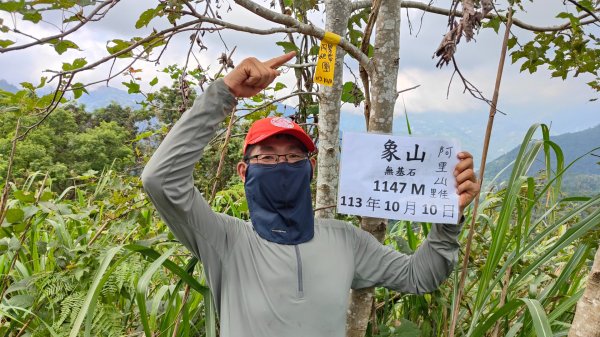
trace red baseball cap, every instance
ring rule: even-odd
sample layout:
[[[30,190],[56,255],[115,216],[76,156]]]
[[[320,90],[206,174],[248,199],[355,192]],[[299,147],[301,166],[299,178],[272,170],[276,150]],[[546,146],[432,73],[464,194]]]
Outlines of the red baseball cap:
[[[308,152],[315,152],[315,145],[311,138],[307,134],[298,124],[287,118],[283,117],[268,117],[254,122],[251,126],[244,141],[243,152],[244,156],[248,145],[255,144],[271,136],[278,134],[288,134],[299,140],[306,148]]]

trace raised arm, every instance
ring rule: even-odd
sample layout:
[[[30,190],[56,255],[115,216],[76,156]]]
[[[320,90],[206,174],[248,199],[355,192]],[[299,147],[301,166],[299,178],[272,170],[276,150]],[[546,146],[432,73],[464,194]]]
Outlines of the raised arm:
[[[225,251],[227,242],[227,217],[215,214],[194,185],[193,172],[195,164],[201,157],[204,149],[225,117],[233,108],[236,100],[221,78],[211,84],[203,94],[197,98],[192,107],[182,115],[167,135],[144,168],[141,178],[145,190],[160,214],[179,241],[183,244],[195,255],[206,261],[219,258]]]
[[[178,239],[183,244],[206,264],[223,257],[232,243],[242,221],[213,212],[193,183],[193,172],[195,164],[201,157],[204,148],[214,135],[217,128],[234,106],[236,102],[235,97],[248,97],[256,94],[268,86],[279,73],[276,68],[293,58],[296,53],[289,53],[264,62],[251,58],[245,59],[226,76],[210,85],[204,93],[196,99],[192,108],[184,113],[165,138],[147,164],[142,174],[142,180],[144,188],[162,217]]]

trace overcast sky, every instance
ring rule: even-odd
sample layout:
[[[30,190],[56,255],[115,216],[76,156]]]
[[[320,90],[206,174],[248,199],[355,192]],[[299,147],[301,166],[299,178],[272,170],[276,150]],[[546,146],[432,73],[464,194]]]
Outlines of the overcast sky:
[[[398,79],[398,90],[419,85],[418,89],[402,94],[394,111],[401,120],[405,107],[412,119],[442,113],[455,120],[462,120],[480,133],[485,126],[489,109],[485,104],[462,92],[462,83],[455,78],[451,86],[448,99],[446,94],[452,73],[452,67],[437,69],[432,55],[446,30],[446,18],[435,14],[424,14],[416,10],[403,11],[402,18],[400,73]],[[600,123],[600,102],[588,102],[599,95],[585,85],[593,78],[586,76],[564,80],[550,78],[550,71],[542,69],[533,74],[519,72],[520,63],[515,65],[507,61],[500,94],[499,107],[507,115],[497,115],[497,123],[508,123],[515,126],[515,133],[522,133],[534,122],[551,123],[555,134],[581,130]],[[85,56],[90,61],[107,56],[106,41],[116,38],[128,39],[134,36],[142,36],[153,28],[161,29],[169,26],[165,21],[155,20],[145,29],[136,32],[134,25],[140,13],[156,3],[148,1],[121,0],[102,21],[89,24],[70,37],[82,50],[71,50],[59,57],[49,45],[0,55],[1,77],[14,85],[26,80],[37,84],[45,69],[60,69],[62,62]],[[491,99],[503,32],[502,26],[498,35],[490,29],[484,29],[475,37],[478,41],[467,43],[463,39],[455,56],[464,75]],[[283,50],[274,43],[285,39],[283,35],[258,36],[232,31],[223,31],[220,38],[216,33],[206,34],[203,41],[210,49],[195,54],[204,68],[218,69],[217,56],[237,46],[233,59],[236,63],[248,56],[266,59],[279,55]],[[141,63],[135,66],[143,69],[142,76],[146,83],[158,74],[162,85],[169,85],[169,80],[158,72],[166,65],[184,63],[189,43],[189,33],[185,33],[172,41],[160,64]],[[562,0],[537,0],[532,4],[526,3],[527,12],[519,12],[516,17],[537,25],[552,25],[562,22],[554,16],[565,8]],[[232,2],[222,2],[220,13],[224,20],[247,26],[265,28],[277,26],[258,17]],[[40,37],[56,33],[56,28],[43,24],[34,25],[21,22],[18,27],[32,35]],[[76,80],[83,83],[107,77],[109,64],[80,75]],[[513,32],[524,42],[533,35],[514,26]],[[294,81],[292,72],[288,72],[279,79],[292,89]],[[347,104],[342,108],[345,113],[362,114],[362,106],[356,108]],[[322,14],[314,13],[310,16],[316,26],[324,27]],[[110,82],[111,86],[122,88],[123,76]],[[357,64],[347,57],[349,67],[358,75]],[[12,25],[10,17],[0,11],[4,24]],[[434,5],[447,8],[451,1],[436,1]],[[30,42],[26,37],[19,36],[16,43]],[[591,26],[594,34],[600,37],[600,28]],[[345,68],[345,81],[354,79]],[[408,17],[412,24],[412,33],[409,28]],[[259,2],[265,7],[271,2]],[[233,9],[229,12],[225,11],[229,5]]]

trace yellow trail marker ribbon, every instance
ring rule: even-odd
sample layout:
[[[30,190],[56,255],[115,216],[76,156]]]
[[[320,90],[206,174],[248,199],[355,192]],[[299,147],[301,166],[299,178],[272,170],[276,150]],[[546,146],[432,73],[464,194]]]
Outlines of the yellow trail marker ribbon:
[[[335,64],[336,58],[336,48],[342,38],[338,35],[331,32],[326,32],[323,39],[321,41],[314,77],[314,82],[320,84],[327,86],[332,86],[334,77]]]

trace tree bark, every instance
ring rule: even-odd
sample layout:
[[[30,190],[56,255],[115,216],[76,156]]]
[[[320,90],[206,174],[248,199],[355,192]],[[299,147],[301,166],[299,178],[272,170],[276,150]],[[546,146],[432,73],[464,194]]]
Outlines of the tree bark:
[[[341,48],[337,48],[333,86],[321,86],[318,127],[319,136],[318,147],[316,192],[315,209],[315,216],[323,218],[333,218],[335,214],[335,208],[337,197],[339,154],[339,125],[343,79],[344,61],[345,51]],[[345,36],[350,13],[351,3],[347,0],[325,0],[326,21],[325,30],[335,33],[341,36]]]
[[[574,318],[569,332],[568,337],[600,337],[600,247],[596,253],[592,268],[588,277],[588,283],[583,295],[578,301]]]
[[[399,64],[400,32],[400,2],[393,0],[382,0],[376,27],[376,32],[371,76],[371,110],[367,131],[378,133],[391,133],[393,124],[393,114],[397,96],[397,80]],[[347,337],[364,337],[373,306],[374,295],[373,288],[352,290],[347,322]],[[361,228],[371,233],[378,241],[382,242],[385,236],[387,219],[369,218],[364,217],[361,222]]]

